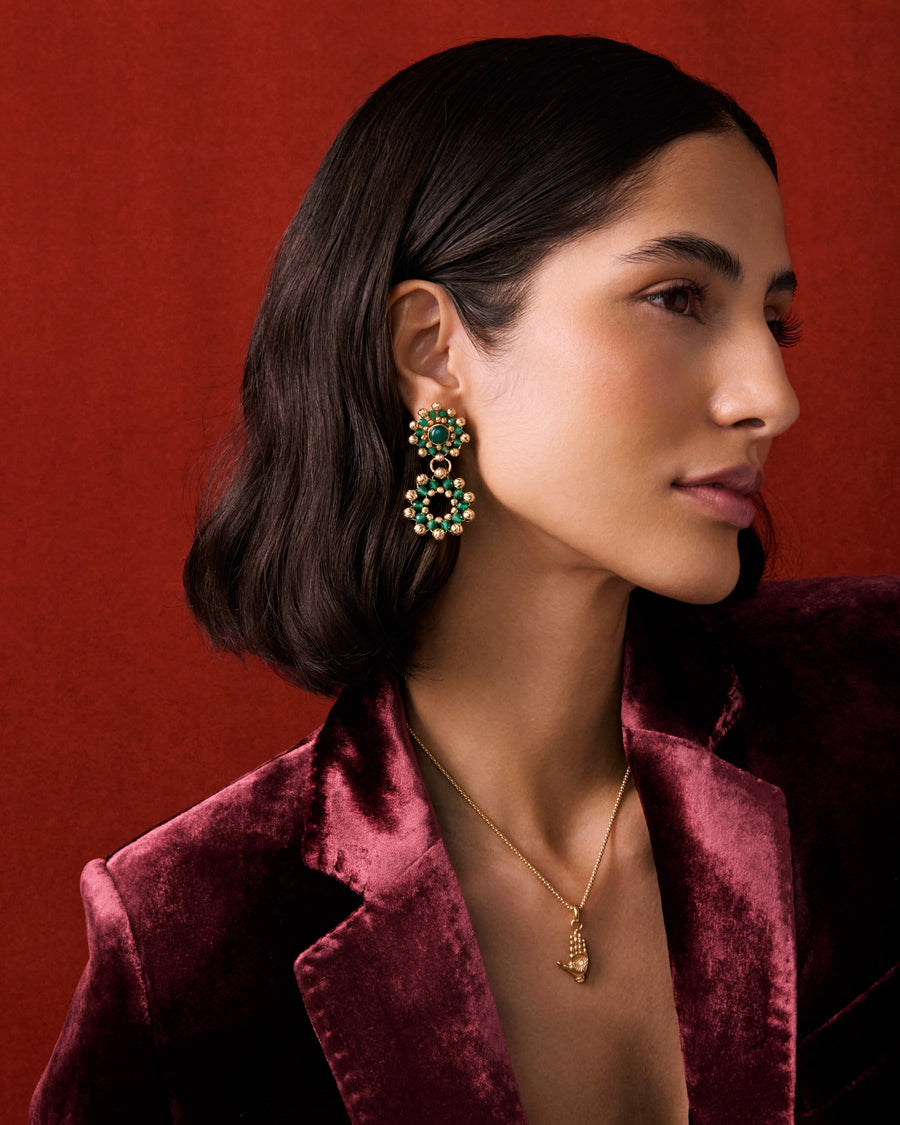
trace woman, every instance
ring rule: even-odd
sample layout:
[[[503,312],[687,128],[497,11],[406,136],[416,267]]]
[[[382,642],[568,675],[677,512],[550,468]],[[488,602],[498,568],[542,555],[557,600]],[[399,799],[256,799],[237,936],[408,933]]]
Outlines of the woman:
[[[329,152],[281,246],[248,351],[243,434],[202,522],[185,571],[192,609],[218,645],[258,654],[306,689],[340,696],[324,726],[300,745],[84,872],[91,960],[32,1106],[32,1121],[597,1122],[820,1122],[870,1119],[888,1085],[887,1036],[876,1019],[897,989],[897,920],[886,895],[892,863],[874,802],[896,793],[885,678],[895,584],[884,578],[758,585],[764,554],[752,525],[768,449],[798,414],[779,350],[796,340],[792,274],[771,146],[736,103],[660,58],[609,39],[553,37],[476,43],[426,59],[391,79],[352,117]]]

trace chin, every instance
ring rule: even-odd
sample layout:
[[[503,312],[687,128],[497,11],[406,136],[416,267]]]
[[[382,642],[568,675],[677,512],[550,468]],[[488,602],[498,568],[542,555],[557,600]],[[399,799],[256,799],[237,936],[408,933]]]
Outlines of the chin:
[[[733,591],[737,583],[737,575],[734,580],[726,583],[709,584],[703,588],[689,591],[685,593],[668,595],[678,600],[695,605],[707,605],[714,604],[723,600]]]
[[[658,572],[638,584],[667,598],[697,605],[709,605],[723,600],[735,589],[740,573],[740,560],[735,540],[726,554],[720,550],[709,551],[700,558],[682,558],[665,574]]]

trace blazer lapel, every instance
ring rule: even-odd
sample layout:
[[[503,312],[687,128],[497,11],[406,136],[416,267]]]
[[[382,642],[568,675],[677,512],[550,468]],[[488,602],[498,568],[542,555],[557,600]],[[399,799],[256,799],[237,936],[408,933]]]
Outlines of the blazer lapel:
[[[295,962],[295,973],[308,1013],[332,1070],[353,1122],[421,1122],[445,1125],[526,1122],[483,964],[463,897],[443,843],[408,739],[397,687],[386,684],[370,694],[344,694],[317,739],[310,818],[303,845],[306,865],[336,877],[365,897],[362,906],[302,953]]]
[[[643,623],[639,597],[629,620],[623,695],[623,737],[649,830],[659,880],[692,1116],[699,1125],[716,1123],[786,1125],[794,1121],[796,981],[791,853],[785,801],[780,789],[742,770],[714,752],[728,733],[739,726],[743,704],[736,676],[703,623],[686,611],[674,613],[667,627],[650,632]]]

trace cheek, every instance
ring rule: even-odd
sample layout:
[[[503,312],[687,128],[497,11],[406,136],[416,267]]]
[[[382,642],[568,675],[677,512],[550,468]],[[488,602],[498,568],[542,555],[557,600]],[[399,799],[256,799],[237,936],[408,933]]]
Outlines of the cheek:
[[[697,357],[685,354],[681,349],[659,347],[652,339],[642,339],[639,333],[632,332],[622,335],[619,347],[611,347],[605,368],[602,393],[597,406],[609,419],[624,427],[631,423],[651,429],[672,430],[696,417],[702,395],[702,381]]]
[[[635,338],[634,332],[580,334],[570,331],[542,335],[540,345],[518,356],[492,385],[504,387],[504,392],[478,405],[477,458],[485,486],[505,505],[522,511],[526,497],[531,507],[555,509],[560,519],[565,519],[573,496],[593,509],[592,518],[605,522],[606,515],[617,519],[650,483],[665,479],[677,442],[697,407],[687,390],[685,373],[668,357]]]

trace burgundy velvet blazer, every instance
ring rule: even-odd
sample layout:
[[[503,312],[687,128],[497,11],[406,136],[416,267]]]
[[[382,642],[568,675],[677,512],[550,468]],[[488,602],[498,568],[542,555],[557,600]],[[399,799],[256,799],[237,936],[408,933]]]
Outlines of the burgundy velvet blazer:
[[[383,682],[343,692],[320,731],[208,799],[85,869],[82,882],[90,956],[62,1034],[32,1102],[31,1124],[356,1122],[383,1125],[523,1125],[525,1118],[472,925],[409,742],[397,685]],[[694,609],[635,592],[629,609],[622,714],[624,745],[645,814],[657,866],[693,1123],[700,1125],[881,1122],[897,1104],[900,922],[898,918],[898,719],[895,687],[898,581],[881,577],[769,583],[747,603]]]

